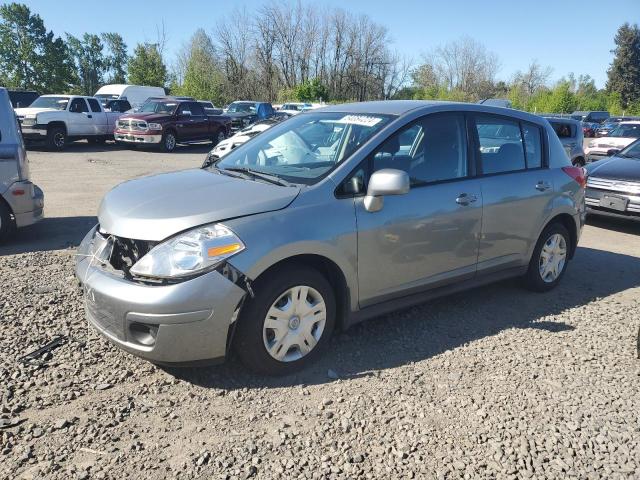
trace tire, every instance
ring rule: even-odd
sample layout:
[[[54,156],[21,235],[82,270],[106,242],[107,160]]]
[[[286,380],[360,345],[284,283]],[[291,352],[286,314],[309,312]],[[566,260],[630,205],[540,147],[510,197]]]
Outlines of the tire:
[[[524,277],[525,286],[532,291],[541,292],[546,292],[556,287],[563,277],[567,267],[569,259],[569,253],[571,246],[571,239],[568,231],[561,223],[553,223],[545,228],[538,240],[529,264],[528,270]],[[557,268],[553,268],[553,263],[547,265],[547,262],[554,262]],[[558,244],[553,241],[558,239]],[[564,256],[561,254],[564,249]],[[545,263],[545,257],[548,258]],[[550,270],[545,267],[549,266]],[[545,252],[543,256],[543,249]]]
[[[7,240],[15,233],[16,229],[15,223],[12,218],[11,213],[9,209],[2,199],[0,199],[0,245]]]
[[[584,158],[580,157],[578,157],[574,160],[573,165],[576,166],[583,167],[585,166],[585,162]]]
[[[49,150],[62,151],[66,146],[67,138],[66,131],[63,127],[55,126],[49,128],[47,132],[46,144]]]
[[[165,152],[169,153],[174,151],[177,143],[177,139],[175,134],[172,130],[165,132],[162,138],[161,149]]]
[[[298,371],[317,358],[325,347],[335,327],[336,315],[335,294],[327,279],[315,269],[296,266],[288,266],[276,270],[255,282],[252,289],[255,293],[255,298],[249,298],[242,310],[238,323],[234,341],[234,348],[243,363],[256,373],[271,375],[284,375]],[[296,302],[302,292],[307,292],[304,303]],[[312,309],[306,316],[300,315],[300,308]],[[280,318],[267,314],[271,312],[284,312]],[[267,350],[269,344],[273,353],[282,358],[278,359]],[[266,327],[267,319],[275,328]],[[313,341],[317,342],[309,349]]]
[[[216,135],[212,140],[211,142],[213,147],[217,145],[226,138],[226,136],[224,130],[220,129]]]

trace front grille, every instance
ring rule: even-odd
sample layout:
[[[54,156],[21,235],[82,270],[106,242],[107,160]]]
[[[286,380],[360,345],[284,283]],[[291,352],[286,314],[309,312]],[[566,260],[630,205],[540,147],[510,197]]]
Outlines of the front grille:
[[[134,131],[148,131],[148,125],[146,121],[139,120],[133,119],[119,119],[117,122],[117,128],[121,130]]]
[[[124,317],[121,317],[107,308],[102,307],[94,292],[90,290],[85,294],[86,302],[85,301],[86,311],[90,321],[95,324],[101,329],[118,339],[124,340]]]
[[[110,265],[116,270],[121,271],[128,277],[130,276],[129,271],[138,260],[148,253],[151,248],[157,243],[147,241],[130,239],[113,236],[113,248],[109,260]]]
[[[607,179],[596,177],[588,177],[587,186],[592,188],[609,191],[640,195],[640,182],[614,179]]]

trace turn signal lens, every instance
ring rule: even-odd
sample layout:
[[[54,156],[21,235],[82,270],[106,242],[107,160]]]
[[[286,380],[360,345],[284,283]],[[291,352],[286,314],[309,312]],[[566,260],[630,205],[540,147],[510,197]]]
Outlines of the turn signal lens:
[[[214,247],[208,249],[208,257],[216,257],[232,253],[239,251],[242,247],[242,245],[238,243],[235,243],[227,245]]]

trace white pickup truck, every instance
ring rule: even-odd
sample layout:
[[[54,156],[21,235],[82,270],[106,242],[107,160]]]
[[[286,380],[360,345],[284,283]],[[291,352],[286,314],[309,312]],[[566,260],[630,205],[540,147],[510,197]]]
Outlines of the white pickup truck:
[[[81,139],[86,139],[95,143],[103,143],[108,139],[113,139],[113,133],[116,121],[123,114],[116,112],[105,112],[99,100],[94,97],[67,95],[43,95],[37,99],[27,108],[20,108],[14,109],[21,125],[23,137],[26,142],[44,142],[47,147],[54,150],[63,150],[70,141]]]

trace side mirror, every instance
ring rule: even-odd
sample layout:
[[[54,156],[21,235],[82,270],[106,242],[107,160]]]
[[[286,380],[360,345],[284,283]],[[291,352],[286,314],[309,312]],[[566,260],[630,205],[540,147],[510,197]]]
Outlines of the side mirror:
[[[382,209],[384,201],[384,196],[393,195],[400,195],[408,193],[410,189],[410,179],[408,174],[403,171],[395,169],[383,169],[374,173],[370,178],[366,196],[364,198],[364,206],[367,211],[372,212],[376,212]]]
[[[192,112],[187,110],[181,112],[180,116],[185,117],[190,117],[192,114]]]
[[[617,154],[622,150],[614,148],[612,149],[607,150],[607,155],[608,157],[613,156]]]

